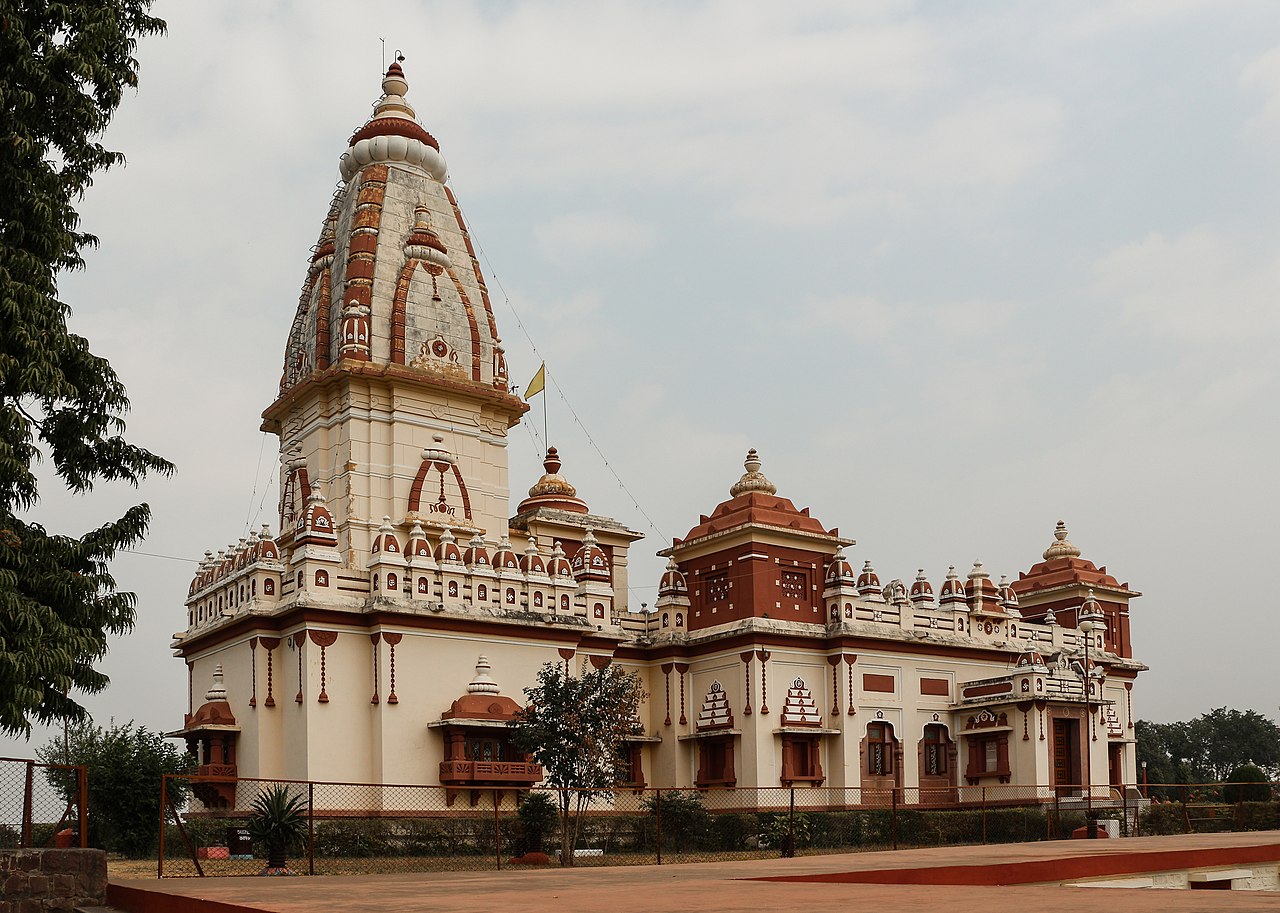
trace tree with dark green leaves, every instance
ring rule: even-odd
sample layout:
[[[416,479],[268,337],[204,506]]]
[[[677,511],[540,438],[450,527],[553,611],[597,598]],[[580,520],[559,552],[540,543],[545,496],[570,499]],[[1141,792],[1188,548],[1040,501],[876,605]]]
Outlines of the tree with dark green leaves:
[[[46,460],[69,491],[85,494],[99,481],[125,481],[136,486],[147,473],[170,474],[172,464],[122,438],[128,403],[125,388],[107,361],[91,353],[87,340],[68,331],[69,306],[59,298],[59,275],[84,267],[82,253],[98,241],[81,227],[76,207],[97,173],[124,160],[98,142],[127,88],[137,86],[136,46],[139,38],[164,32],[164,22],[149,15],[151,0],[0,0],[0,732],[29,735],[32,723],[84,718],[74,694],[100,692],[109,682],[94,666],[106,652],[108,635],[125,633],[133,626],[135,595],[118,590],[108,567],[112,556],[142,539],[151,516],[146,504],[137,505],[116,521],[77,536],[53,533],[30,516],[41,496],[35,464]]]
[[[544,784],[556,792],[561,822],[561,865],[572,866],[581,817],[594,798],[609,798],[625,769],[626,738],[643,732],[637,711],[646,694],[638,676],[613,664],[573,677],[561,663],[547,663],[539,670],[536,686],[524,690],[528,703],[509,725],[514,729],[513,742],[518,749],[530,755],[544,768]]]
[[[154,854],[158,841],[162,775],[188,773],[193,760],[161,734],[131,723],[103,728],[87,720],[70,726],[66,736],[53,739],[36,753],[47,764],[85,765],[87,771],[88,845],[134,858],[142,858]],[[185,779],[168,782],[167,795],[179,808],[186,803],[189,789]],[[66,770],[49,770],[50,781],[70,798],[73,780]]]
[[[1148,782],[1177,784],[1223,782],[1235,769],[1254,764],[1273,779],[1280,777],[1280,725],[1254,710],[1240,711],[1223,707],[1215,709],[1192,720],[1167,723],[1157,723],[1141,720],[1135,724],[1138,762],[1146,761]]]

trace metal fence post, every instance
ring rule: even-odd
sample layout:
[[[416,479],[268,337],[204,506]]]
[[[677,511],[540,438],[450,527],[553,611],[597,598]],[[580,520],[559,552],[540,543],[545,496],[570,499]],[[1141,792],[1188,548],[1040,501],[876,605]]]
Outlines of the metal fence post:
[[[308,834],[307,839],[308,875],[315,875],[314,856],[314,783],[308,781]]]
[[[891,789],[891,815],[892,847],[894,850],[898,850],[898,789],[895,787]]]
[[[502,867],[501,856],[502,856],[499,814],[500,791],[495,790],[491,790],[491,797],[494,810],[495,861],[497,870],[501,871]],[[569,849],[573,852],[573,846]]]
[[[788,835],[785,856],[790,857],[794,857],[795,853],[795,789],[793,785],[789,789],[789,806]]]
[[[34,761],[27,760],[25,764],[23,803],[20,840],[20,848],[31,848],[33,840],[33,783]]]
[[[157,878],[163,878],[163,869],[165,845],[165,834],[167,823],[167,783],[168,775],[162,774],[160,797],[160,822],[157,867]]]
[[[81,848],[88,848],[87,835],[87,767],[81,765],[77,771],[78,797],[78,829]]]
[[[1053,817],[1053,834],[1052,839],[1062,839],[1061,825],[1060,793],[1056,788],[1054,792]]]
[[[980,787],[981,791],[981,828],[982,842],[985,846],[988,842],[987,829],[987,787],[984,785]]]
[[[656,823],[655,822],[656,834],[656,865],[662,865],[662,789],[655,787],[654,807]]]

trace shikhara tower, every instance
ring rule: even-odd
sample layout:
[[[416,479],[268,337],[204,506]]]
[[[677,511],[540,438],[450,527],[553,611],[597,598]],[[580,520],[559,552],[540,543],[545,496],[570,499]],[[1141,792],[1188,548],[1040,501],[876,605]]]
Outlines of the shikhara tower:
[[[1043,560],[1013,582],[994,583],[979,562],[964,580],[952,568],[936,596],[924,573],[883,585],[868,561],[857,574],[843,552],[855,544],[778,494],[753,450],[729,496],[670,547],[653,612],[628,611],[627,552],[639,533],[595,513],[565,477],[555,447],[547,451],[544,474],[513,510],[508,499],[507,435],[527,408],[510,390],[501,338],[473,245],[437,142],[417,120],[401,66],[388,69],[372,119],[355,131],[340,161],[340,181],[310,259],[287,342],[280,385],[261,426],[280,439],[279,534],[263,529],[204,559],[188,591],[186,628],[173,643],[188,668],[189,707],[181,731],[207,774],[521,788],[539,781],[541,770],[513,751],[504,729],[542,664],[561,661],[573,671],[617,661],[642,675],[649,697],[641,712],[645,733],[631,745],[629,783],[680,787],[730,785],[918,786],[936,801],[957,801],[965,784],[1067,784],[1092,771],[1094,783],[1134,782],[1132,684],[1143,667],[1130,652],[1128,603],[1136,593],[1079,555],[1061,524]],[[212,784],[199,795],[210,807],[234,803],[234,789]],[[1075,672],[1087,645],[1099,679]]]

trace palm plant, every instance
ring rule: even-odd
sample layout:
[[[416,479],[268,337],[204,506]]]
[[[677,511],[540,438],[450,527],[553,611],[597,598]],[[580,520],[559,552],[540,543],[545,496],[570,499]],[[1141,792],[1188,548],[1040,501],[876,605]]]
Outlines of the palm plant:
[[[278,784],[259,793],[252,805],[253,814],[248,823],[248,829],[253,838],[266,845],[268,860],[263,874],[288,874],[286,855],[288,845],[297,840],[307,831],[306,810],[301,796],[290,794],[286,786]]]

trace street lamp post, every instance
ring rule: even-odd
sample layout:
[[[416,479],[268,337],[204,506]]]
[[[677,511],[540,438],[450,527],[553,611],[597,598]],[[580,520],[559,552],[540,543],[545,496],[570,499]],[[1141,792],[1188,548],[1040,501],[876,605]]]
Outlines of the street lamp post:
[[[1143,799],[1149,799],[1148,790],[1148,770],[1147,772],[1148,763],[1145,759],[1141,763],[1143,783]]]
[[[1084,734],[1085,766],[1086,824],[1089,838],[1096,838],[1096,826],[1092,814],[1092,763],[1091,765],[1093,723],[1091,702],[1090,647],[1094,631],[1102,629],[1104,622],[1100,606],[1091,588],[1078,613],[1077,627],[1083,636],[1083,689],[1086,714],[1085,718],[1086,730]]]

